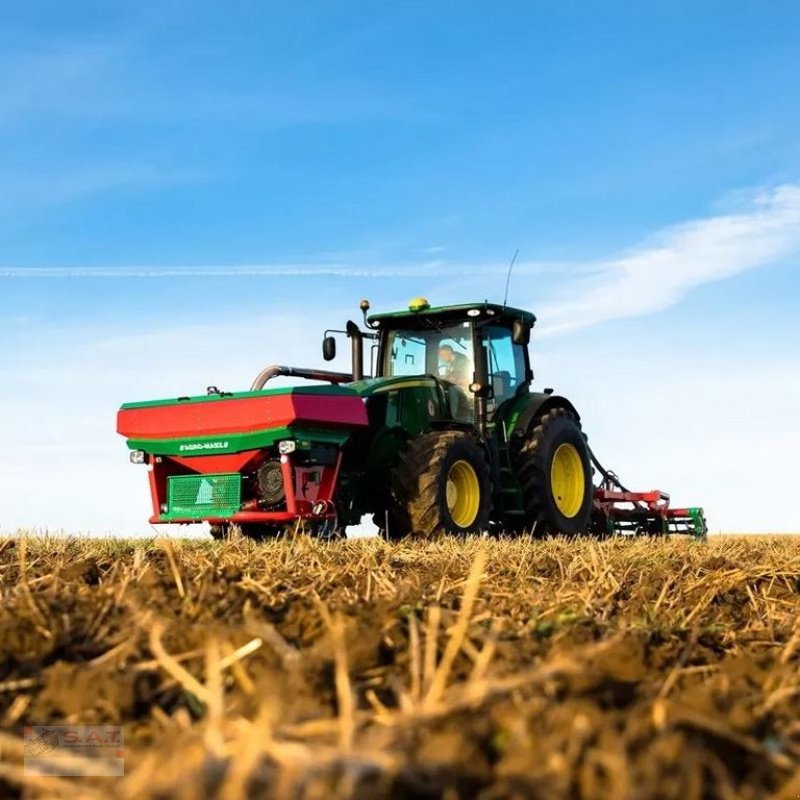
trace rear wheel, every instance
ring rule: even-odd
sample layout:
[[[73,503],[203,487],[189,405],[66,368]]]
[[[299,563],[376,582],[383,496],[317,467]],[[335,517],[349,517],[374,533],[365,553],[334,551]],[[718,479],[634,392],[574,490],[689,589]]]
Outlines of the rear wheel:
[[[491,506],[491,487],[489,467],[482,449],[473,436],[453,430],[426,434],[411,441],[392,474],[388,537],[396,539],[412,534],[428,538],[440,533],[461,534],[481,532],[487,528]]]
[[[527,528],[537,534],[579,534],[587,531],[592,510],[592,473],[588,447],[575,413],[560,407],[549,410],[536,421],[516,457],[516,465],[525,507],[525,520]]]

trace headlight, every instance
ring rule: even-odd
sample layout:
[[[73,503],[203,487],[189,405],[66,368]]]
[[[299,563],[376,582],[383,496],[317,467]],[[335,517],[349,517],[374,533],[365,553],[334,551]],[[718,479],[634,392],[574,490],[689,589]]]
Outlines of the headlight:
[[[147,464],[147,455],[145,451],[139,450],[135,450],[130,453],[130,462],[134,464]]]
[[[286,455],[292,453],[296,450],[296,442],[293,440],[285,440],[279,442],[278,446],[279,454]]]

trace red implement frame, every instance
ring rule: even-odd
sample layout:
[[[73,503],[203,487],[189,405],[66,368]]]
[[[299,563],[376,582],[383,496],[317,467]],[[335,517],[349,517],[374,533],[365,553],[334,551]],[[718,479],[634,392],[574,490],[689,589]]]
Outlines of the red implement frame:
[[[596,533],[638,535],[636,534],[653,535],[686,534],[705,539],[707,532],[707,526],[702,508],[670,508],[670,495],[657,489],[647,492],[632,492],[605,480],[600,487],[595,489],[593,522]]]

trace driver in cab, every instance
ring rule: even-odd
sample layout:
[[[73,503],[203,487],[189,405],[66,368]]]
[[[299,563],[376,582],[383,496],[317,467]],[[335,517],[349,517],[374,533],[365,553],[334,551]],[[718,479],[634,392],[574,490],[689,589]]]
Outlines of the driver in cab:
[[[440,370],[440,376],[445,380],[464,389],[468,389],[471,378],[470,374],[471,370],[470,360],[466,356],[461,353],[457,353],[452,346],[448,344],[444,344],[439,347],[438,354],[439,361],[441,365]]]

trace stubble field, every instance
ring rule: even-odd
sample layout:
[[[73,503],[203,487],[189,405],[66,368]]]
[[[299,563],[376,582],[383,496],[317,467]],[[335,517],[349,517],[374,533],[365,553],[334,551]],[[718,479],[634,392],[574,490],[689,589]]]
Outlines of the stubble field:
[[[394,544],[373,540],[320,543],[303,538],[265,543],[129,542],[24,538],[0,540],[0,796],[159,798],[510,798],[797,798],[800,793],[800,538],[713,538],[706,544],[683,540],[596,541],[456,540]],[[126,775],[122,778],[42,778],[23,773],[24,725],[124,725]]]

